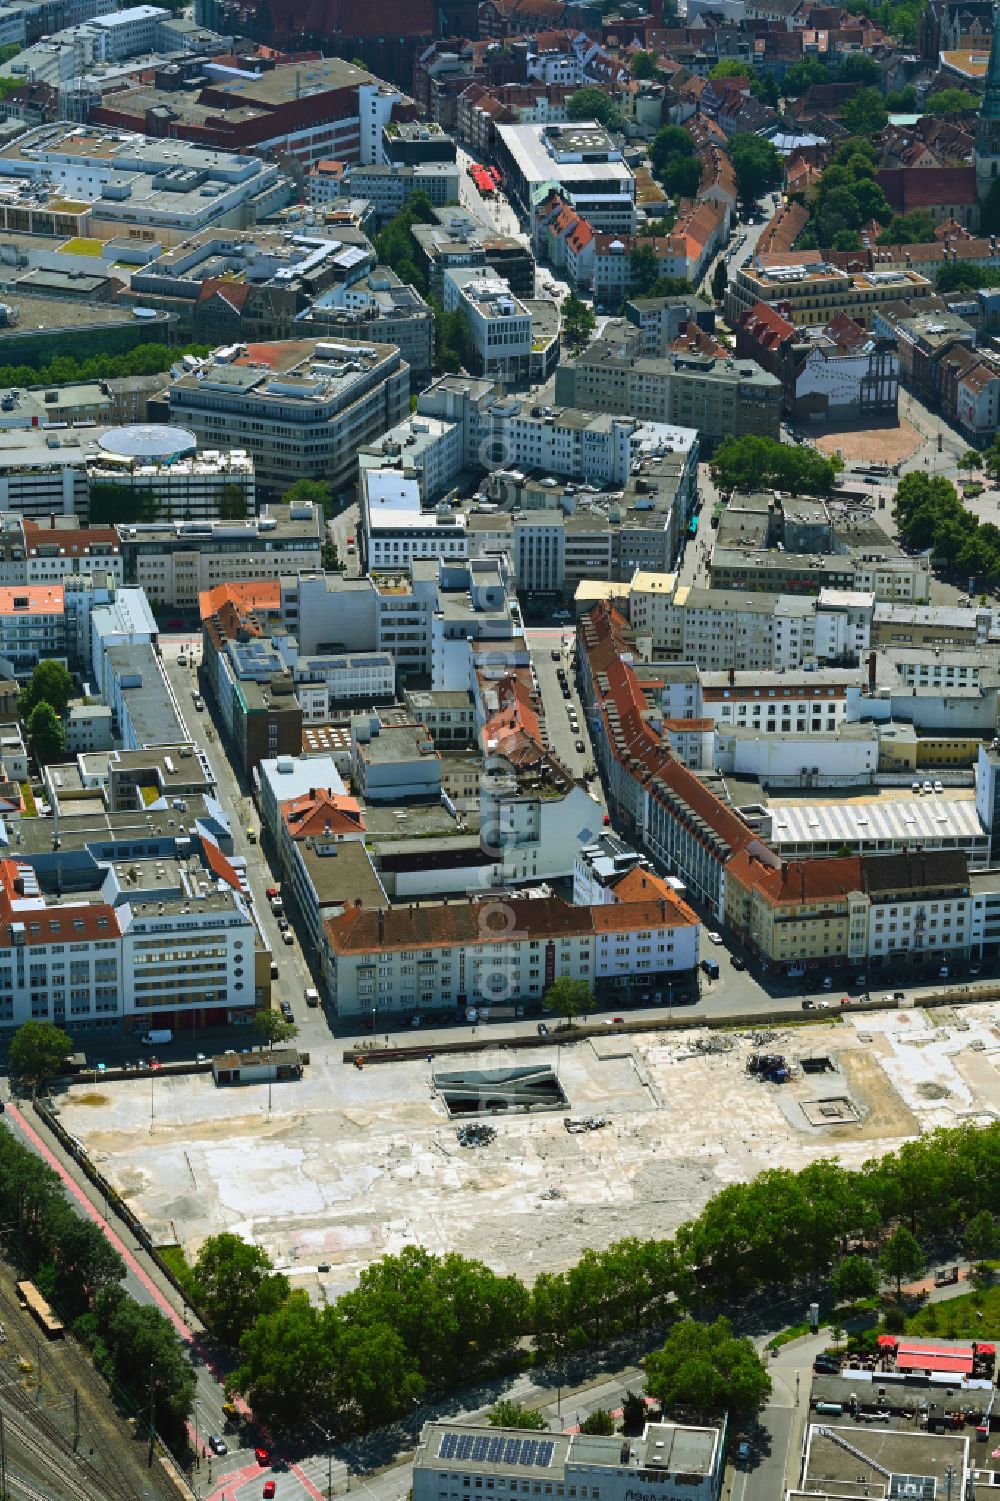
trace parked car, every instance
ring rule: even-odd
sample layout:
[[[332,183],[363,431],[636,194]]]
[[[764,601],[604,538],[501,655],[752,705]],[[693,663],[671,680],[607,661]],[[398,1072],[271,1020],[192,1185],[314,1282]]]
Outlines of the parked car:
[[[723,941],[721,936],[717,931],[711,930],[706,930],[706,936],[709,941],[715,945],[721,945]]]
[[[585,754],[585,745],[583,739],[577,739],[574,743],[575,751],[580,754]]]
[[[276,1494],[276,1482],[272,1479],[268,1479],[264,1485],[262,1495],[263,1501],[274,1501]]]
[[[286,1022],[293,1023],[294,1017],[291,1005],[287,1000],[280,1001],[280,1009]]]
[[[540,1037],[548,1037],[550,1028],[543,1022],[539,1022],[537,1025],[537,1035]]]
[[[282,940],[286,946],[291,946],[294,942],[294,937],[291,931],[287,928],[281,933]]]
[[[208,1439],[208,1445],[214,1454],[219,1455],[223,1455],[227,1453],[228,1449],[227,1445],[220,1435],[216,1434],[211,1434]]]

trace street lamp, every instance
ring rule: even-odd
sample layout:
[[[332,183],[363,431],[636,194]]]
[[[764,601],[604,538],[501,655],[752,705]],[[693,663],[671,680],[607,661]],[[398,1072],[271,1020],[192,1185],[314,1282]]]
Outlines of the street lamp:
[[[333,1494],[332,1461],[333,1463],[333,1447],[334,1441],[332,1433],[328,1432],[315,1418],[308,1419],[325,1439],[328,1445],[328,1483],[327,1496],[329,1501]]]

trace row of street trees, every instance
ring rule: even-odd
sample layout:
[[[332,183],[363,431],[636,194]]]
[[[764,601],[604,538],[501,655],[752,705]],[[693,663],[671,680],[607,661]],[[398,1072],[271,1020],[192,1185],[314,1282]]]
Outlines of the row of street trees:
[[[169,1320],[154,1307],[138,1305],[121,1286],[126,1267],[98,1226],[76,1214],[68,1204],[59,1176],[6,1130],[0,1133],[0,1217],[6,1249],[13,1255],[23,1275],[31,1278],[90,1349],[97,1368],[130,1410],[144,1416],[149,1411],[151,1379],[157,1430],[178,1453],[186,1445],[186,1424],[194,1396],[195,1376],[186,1351]]]
[[[517,1360],[522,1341],[529,1337],[541,1359],[605,1342],[615,1336],[665,1324],[703,1301],[739,1299],[767,1288],[815,1293],[828,1280],[837,1301],[858,1302],[886,1283],[897,1289],[925,1266],[921,1239],[948,1224],[964,1230],[977,1257],[997,1244],[996,1217],[1000,1211],[1000,1125],[936,1132],[856,1171],[822,1160],[798,1172],[778,1168],[722,1190],[672,1238],[628,1238],[601,1250],[589,1249],[565,1272],[540,1274],[531,1287],[456,1253],[440,1258],[414,1246],[367,1268],[357,1289],[321,1310],[286,1288],[259,1252],[208,1243],[192,1273],[207,1314],[220,1334],[240,1350],[232,1381],[264,1422],[287,1431],[318,1415],[336,1423],[340,1432],[357,1432],[407,1412],[427,1394],[456,1390]],[[726,1402],[734,1410],[767,1394],[744,1350],[725,1331],[683,1321],[670,1327],[667,1344],[674,1354],[649,1367],[647,1388],[672,1408],[708,1412],[727,1379]],[[705,1359],[705,1341],[725,1354]],[[856,1247],[880,1245],[874,1260]]]

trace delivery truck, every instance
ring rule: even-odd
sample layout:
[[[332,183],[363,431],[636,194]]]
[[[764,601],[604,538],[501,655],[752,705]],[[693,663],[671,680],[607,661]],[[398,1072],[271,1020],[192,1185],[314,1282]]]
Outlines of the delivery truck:
[[[172,1029],[152,1029],[143,1035],[141,1039],[142,1045],[147,1047],[160,1046],[168,1044],[172,1041]]]

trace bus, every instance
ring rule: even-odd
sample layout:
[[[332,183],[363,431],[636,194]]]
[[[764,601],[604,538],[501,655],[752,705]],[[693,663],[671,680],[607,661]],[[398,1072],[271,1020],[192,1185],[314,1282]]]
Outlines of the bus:
[[[21,1307],[27,1309],[34,1317],[49,1339],[63,1338],[65,1331],[64,1325],[56,1316],[33,1282],[25,1280],[16,1283],[16,1294]]]

